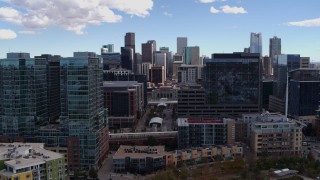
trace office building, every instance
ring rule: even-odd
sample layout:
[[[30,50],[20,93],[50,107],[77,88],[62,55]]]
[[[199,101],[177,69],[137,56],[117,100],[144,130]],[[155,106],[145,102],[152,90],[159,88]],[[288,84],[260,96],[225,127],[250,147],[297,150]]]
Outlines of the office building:
[[[163,85],[166,79],[165,74],[164,66],[153,66],[155,67],[151,67],[150,72],[150,82],[155,84],[157,86],[161,84]]]
[[[249,135],[251,144],[251,149],[254,154],[259,157],[266,156],[271,158],[290,157],[295,156],[300,158],[302,150],[301,148],[302,142],[302,126],[294,121],[286,118],[286,116],[272,113],[264,113],[256,120],[251,122],[250,131]]]
[[[270,77],[272,74],[272,67],[271,58],[267,56],[264,56],[263,59],[263,76],[266,77]]]
[[[141,47],[142,57],[142,62],[147,62],[153,64],[154,62],[154,53],[156,50],[156,41],[152,40],[147,41],[146,43],[142,43]]]
[[[273,90],[275,83],[272,79],[264,79],[262,85],[262,107],[264,110],[268,110],[269,106],[269,96],[272,96],[273,94]]]
[[[177,118],[178,132],[178,148],[182,149],[194,147],[205,147],[216,145],[221,145],[230,144],[234,143],[235,137],[235,124],[234,120],[230,119],[215,120],[211,119],[199,119]]]
[[[48,101],[47,80],[47,62],[45,58],[24,58],[29,57],[29,53],[9,53],[8,56],[13,58],[0,59],[0,76],[1,80],[0,87],[0,109],[1,131],[1,135],[13,140],[14,139],[20,137],[25,140],[31,142],[35,140],[34,135],[39,127],[48,123],[48,106],[47,99]]]
[[[103,80],[106,81],[137,81],[138,83],[142,83],[143,85],[144,90],[142,91],[144,92],[143,99],[143,107],[145,108],[148,103],[147,96],[147,85],[148,87],[147,80],[147,76],[142,74],[133,74],[132,72],[120,70],[118,69],[111,69],[113,70],[105,71],[104,74]]]
[[[188,45],[188,42],[187,37],[177,37],[177,54],[180,55],[184,55],[184,51],[185,47],[189,46]]]
[[[276,55],[280,55],[281,53],[281,38],[276,37],[278,36],[273,36],[275,37],[269,39],[269,57],[271,61],[271,67],[273,67],[273,62],[275,61],[275,57]]]
[[[262,55],[262,34],[260,33],[251,33],[250,40],[250,53],[258,53],[261,57]]]
[[[183,62],[177,61],[175,62],[173,62],[173,68],[172,75],[172,79],[176,81],[177,83],[178,79],[178,68],[182,66],[180,65],[183,65]]]
[[[314,117],[316,115],[316,111],[319,107],[320,97],[320,70],[316,69],[309,69],[304,68],[300,69],[292,70],[289,74],[289,83],[288,106],[288,115],[296,118],[297,120],[301,116],[310,116]]]
[[[127,32],[129,33],[126,33],[124,40],[125,41],[124,43],[125,47],[128,47],[133,49],[133,54],[135,54],[135,33],[131,32]]]
[[[165,75],[166,77],[167,61],[167,57],[166,55],[168,54],[159,51],[155,51],[157,52],[154,52],[154,64],[152,65],[157,66],[163,66],[165,71]]]
[[[261,112],[261,103],[262,73],[262,67],[260,58],[259,54],[234,53],[232,54],[213,54],[212,59],[206,62],[206,65],[203,69],[203,73],[204,75],[202,83],[204,88],[206,92],[207,103],[212,105],[225,107],[228,106],[232,107],[229,112],[236,110],[241,110],[243,113],[248,112]]]
[[[2,143],[0,147],[0,159],[3,164],[2,168],[3,168],[0,172],[0,179],[8,179],[14,180],[18,179],[22,180],[41,179],[66,180],[67,178],[66,173],[64,155],[50,151],[44,149],[44,144],[38,143]]]
[[[310,57],[300,57],[300,68],[310,68]]]
[[[184,54],[184,63],[188,65],[200,65],[200,50],[199,46],[195,46],[191,47],[185,47]]]
[[[60,65],[60,61],[61,57],[57,55],[44,54],[40,56],[35,56],[36,59],[39,59],[44,58],[47,64],[47,69],[46,73],[47,81],[47,102],[48,108],[47,106],[49,122],[54,122],[58,120],[60,115]]]
[[[121,47],[121,67],[129,70],[133,71],[134,67],[134,50],[130,47]]]
[[[107,70],[120,68],[121,64],[121,54],[119,53],[105,53],[107,54],[103,54],[99,57],[101,57],[103,61],[103,70]]]
[[[103,73],[101,59],[95,56],[62,58],[60,62],[60,76],[61,110],[60,123],[68,125],[69,134],[68,141],[68,170],[71,171],[82,169],[87,169],[93,167],[98,168],[102,163],[107,154],[108,149],[107,148],[108,141],[105,139],[108,134],[106,115],[103,105]]]
[[[151,63],[142,63],[139,67],[139,68],[138,74],[141,74],[146,76],[147,77],[147,81],[149,81],[150,77],[149,76],[149,70],[151,69],[152,65]]]
[[[139,83],[136,81],[104,81],[104,98],[105,96],[104,102],[105,106],[104,107],[108,109],[108,115],[109,125],[110,129],[114,129],[129,128],[133,126],[135,121],[138,116],[142,114],[144,107],[144,90],[143,83]]]
[[[273,112],[277,112],[284,113],[285,115],[286,109],[286,104],[285,106],[286,98],[286,92],[288,77],[288,73],[292,70],[300,68],[300,55],[291,55],[293,54],[288,55],[280,54],[282,55],[277,55],[275,56],[275,60],[273,66],[273,74],[275,82],[275,85],[273,90],[273,94],[274,95],[270,96],[269,103],[269,110]]]
[[[183,64],[179,67],[178,68],[178,83],[198,83],[201,78],[201,74],[202,66],[200,65],[187,65]]]
[[[109,44],[107,45],[103,45],[101,49],[101,55],[107,54],[110,53],[114,53],[114,45],[113,44]]]
[[[169,47],[160,47],[160,52],[165,53],[166,55],[166,71],[167,77],[171,77],[172,76],[173,60],[172,52],[169,51]]]
[[[73,57],[81,58],[92,57],[96,57],[97,56],[95,52],[89,52],[85,51],[87,52],[75,52],[73,53]]]

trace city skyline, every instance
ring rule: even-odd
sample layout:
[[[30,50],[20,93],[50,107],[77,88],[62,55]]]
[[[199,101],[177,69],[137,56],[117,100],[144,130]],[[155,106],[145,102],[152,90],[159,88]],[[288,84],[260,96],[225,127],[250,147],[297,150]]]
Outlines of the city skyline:
[[[65,57],[71,57],[74,51],[93,51],[99,53],[101,46],[107,44],[115,44],[114,52],[120,52],[120,47],[124,46],[124,37],[127,32],[135,32],[136,52],[141,52],[141,43],[156,39],[158,47],[170,47],[170,51],[176,52],[176,37],[188,37],[188,46],[200,46],[200,55],[209,56],[213,53],[226,53],[243,51],[243,48],[250,46],[250,32],[262,33],[263,55],[268,55],[269,49],[269,38],[276,36],[282,39],[282,54],[301,54],[302,57],[307,56],[311,57],[311,61],[320,61],[320,46],[319,37],[320,20],[317,8],[320,4],[318,0],[304,1],[298,0],[290,1],[290,11],[288,11],[288,3],[284,1],[280,2],[273,0],[263,2],[232,0],[203,0],[173,1],[165,0],[161,1],[139,0],[134,3],[125,0],[104,2],[100,0],[91,2],[87,0],[77,1],[71,1],[67,3],[59,3],[60,1],[26,1],[0,0],[0,57],[4,58],[8,52],[30,52],[32,56],[48,53],[61,55]]]

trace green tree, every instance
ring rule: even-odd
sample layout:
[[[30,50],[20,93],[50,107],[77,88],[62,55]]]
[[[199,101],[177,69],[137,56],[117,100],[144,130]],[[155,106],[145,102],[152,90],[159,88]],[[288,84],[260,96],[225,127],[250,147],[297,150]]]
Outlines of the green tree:
[[[98,179],[98,174],[96,169],[92,168],[89,170],[89,176],[94,179]]]

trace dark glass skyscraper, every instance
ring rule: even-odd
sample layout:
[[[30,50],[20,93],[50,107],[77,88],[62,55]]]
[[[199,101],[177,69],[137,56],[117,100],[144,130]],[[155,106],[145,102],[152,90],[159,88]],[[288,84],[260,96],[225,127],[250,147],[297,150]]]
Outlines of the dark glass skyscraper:
[[[218,105],[231,105],[234,107],[242,107],[247,105],[251,105],[253,109],[260,110],[261,106],[260,98],[262,78],[262,67],[261,63],[260,54],[236,53],[231,54],[213,54],[212,59],[207,61],[204,68],[203,87],[205,88],[206,92],[207,99],[209,104]]]
[[[121,47],[121,67],[126,69],[129,70],[133,71],[134,67],[133,69],[134,63],[134,52],[132,48],[130,47]]]
[[[142,49],[141,48],[142,54],[142,62],[148,62],[153,64],[154,62],[154,53],[156,50],[156,41],[152,40],[147,41],[146,43],[142,43],[141,47]]]
[[[48,92],[47,90],[48,117],[50,122],[53,122],[59,119],[60,113],[60,61],[61,57],[57,55],[53,56],[49,54],[42,54],[44,55],[34,57],[37,59],[41,58],[45,59],[47,68],[46,72],[47,76],[47,86]]]
[[[320,89],[320,69],[297,69],[289,72],[289,89],[288,102],[289,100],[288,107],[288,115],[296,117],[297,116],[309,116],[316,115],[316,110],[320,109],[319,108],[320,94],[319,95]]]
[[[2,135],[12,138],[17,137],[23,137],[28,141],[34,141],[35,132],[39,127],[40,125],[44,125],[48,123],[47,98],[46,63],[46,59],[38,57],[34,59],[30,59],[26,53],[12,53],[8,54],[9,58],[0,60],[0,75],[1,79],[0,88],[0,99],[1,105],[0,112],[0,116]]]
[[[106,135],[106,126],[107,124],[105,116],[105,112],[103,106],[103,75],[101,59],[97,57],[74,57],[70,58],[61,58],[60,69],[61,114],[60,118],[61,122],[67,124],[69,131],[68,156],[71,156],[68,162],[69,170],[74,170],[93,167],[98,167],[106,155],[105,147],[108,142],[103,139]]]

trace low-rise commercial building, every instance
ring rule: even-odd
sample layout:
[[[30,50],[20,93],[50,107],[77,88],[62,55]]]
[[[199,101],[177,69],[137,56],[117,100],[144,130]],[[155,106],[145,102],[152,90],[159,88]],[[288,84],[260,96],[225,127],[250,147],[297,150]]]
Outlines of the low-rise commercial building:
[[[214,161],[218,157],[223,159],[228,158],[241,157],[243,154],[243,149],[240,145],[232,144],[234,145],[220,146],[213,146],[205,148],[199,148],[178,150],[170,152],[166,152],[164,149],[164,146],[127,146],[121,145],[120,147],[113,157],[113,171],[117,173],[125,173],[127,172],[143,174],[146,173],[151,173],[165,168],[168,166],[175,166],[179,164],[193,162],[200,162],[206,159],[209,161]]]

